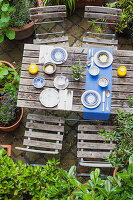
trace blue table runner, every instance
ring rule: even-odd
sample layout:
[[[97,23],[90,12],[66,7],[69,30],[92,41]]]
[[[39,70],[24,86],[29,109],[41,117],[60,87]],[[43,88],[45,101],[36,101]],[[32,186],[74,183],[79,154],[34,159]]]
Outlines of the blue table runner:
[[[86,76],[85,91],[90,90],[94,90],[98,92],[100,94],[101,98],[101,102],[99,106],[95,108],[91,109],[87,108],[84,106],[83,114],[83,118],[85,119],[92,120],[108,120],[110,116],[111,110],[111,106],[112,82],[112,64],[109,66],[105,68],[102,68],[96,65],[94,61],[93,63],[93,67],[94,65],[98,67],[99,67],[99,74],[96,76],[94,76],[90,75],[89,70],[88,72],[89,67],[87,65],[86,72]],[[98,79],[102,77],[104,77],[108,79],[109,81],[109,83],[107,87],[103,88],[98,85]],[[93,54],[94,56],[96,52],[101,50],[105,51],[103,50],[109,51],[113,56],[113,50],[111,49],[105,49],[93,48]],[[105,99],[104,108],[104,112],[102,111],[103,107],[102,98],[103,90],[105,90]],[[110,97],[107,98],[106,96],[106,92],[109,88],[110,92]],[[89,50],[88,48],[87,61],[89,58]],[[108,104],[109,108],[108,110],[106,109],[107,103],[108,100]]]

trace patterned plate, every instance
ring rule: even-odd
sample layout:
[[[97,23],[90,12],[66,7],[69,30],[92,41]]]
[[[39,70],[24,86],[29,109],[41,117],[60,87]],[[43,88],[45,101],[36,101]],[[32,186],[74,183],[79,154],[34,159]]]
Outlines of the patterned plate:
[[[67,53],[65,49],[61,48],[57,47],[59,48],[54,48],[51,53],[51,57],[53,60],[54,61],[60,64],[64,62],[67,58]]]
[[[59,102],[59,95],[58,91],[52,88],[47,88],[41,92],[40,95],[40,100],[41,104],[45,106],[46,107],[55,107]]]
[[[94,56],[94,61],[97,66],[103,68],[109,67],[112,63],[113,62],[113,58],[112,54],[108,51],[102,50],[98,51],[97,51]],[[108,55],[108,57],[107,62],[102,62],[99,60],[99,56],[102,55],[103,55],[103,53],[107,55]]]
[[[98,107],[101,102],[101,97],[99,93],[97,91],[93,90],[88,90],[82,94],[81,99],[82,104],[86,107],[89,108],[93,109],[94,108]]]
[[[44,87],[45,83],[45,79],[41,77],[37,77],[33,79],[33,83],[34,87],[39,88],[40,88]]]

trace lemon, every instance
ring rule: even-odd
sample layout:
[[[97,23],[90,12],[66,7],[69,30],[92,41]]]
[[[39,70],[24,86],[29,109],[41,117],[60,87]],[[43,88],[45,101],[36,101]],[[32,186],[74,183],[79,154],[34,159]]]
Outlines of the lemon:
[[[38,71],[38,67],[35,63],[31,63],[29,67],[29,72],[32,74],[36,74]]]
[[[120,66],[117,71],[118,76],[122,77],[126,76],[127,72],[127,70],[125,66]]]

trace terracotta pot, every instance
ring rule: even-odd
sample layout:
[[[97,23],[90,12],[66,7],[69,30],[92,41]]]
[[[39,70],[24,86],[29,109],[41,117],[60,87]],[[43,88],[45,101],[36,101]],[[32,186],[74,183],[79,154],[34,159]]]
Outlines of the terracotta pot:
[[[5,149],[7,150],[7,154],[10,158],[11,154],[11,145],[1,145],[0,143],[0,147],[1,146]]]
[[[117,172],[119,168],[115,168],[113,173],[113,177],[115,177]],[[128,165],[129,161],[129,160],[127,160],[126,162]]]
[[[19,126],[23,116],[23,108],[21,108],[21,114],[19,119],[16,123],[11,126],[7,127],[0,127],[0,131],[1,130],[5,132],[9,132],[13,131]]]
[[[96,6],[101,6],[105,4],[105,0],[78,0],[76,3],[76,8],[84,8],[86,6],[93,6],[91,5]]]
[[[10,63],[6,61],[0,60],[0,62],[5,64],[9,66],[11,68],[15,70],[13,71],[16,71],[13,65]],[[0,88],[0,92],[2,89],[4,88]],[[0,96],[0,100],[2,97],[3,96]]]
[[[33,34],[34,30],[34,22],[33,21],[28,24],[22,27],[19,28],[17,27],[12,28],[14,27],[11,27],[9,28],[15,31],[15,40],[21,40],[25,39],[29,37]],[[42,7],[42,5],[43,5],[41,0],[37,0],[39,8],[40,7]]]

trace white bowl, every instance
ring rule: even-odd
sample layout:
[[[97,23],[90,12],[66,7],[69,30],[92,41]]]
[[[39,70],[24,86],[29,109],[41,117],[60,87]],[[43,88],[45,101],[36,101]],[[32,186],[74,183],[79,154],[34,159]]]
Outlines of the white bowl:
[[[95,66],[93,66],[89,68],[89,73],[93,76],[95,76],[99,74],[99,68]]]
[[[99,86],[104,87],[105,87],[109,84],[109,80],[107,78],[103,77],[102,77],[98,79],[98,82]]]

